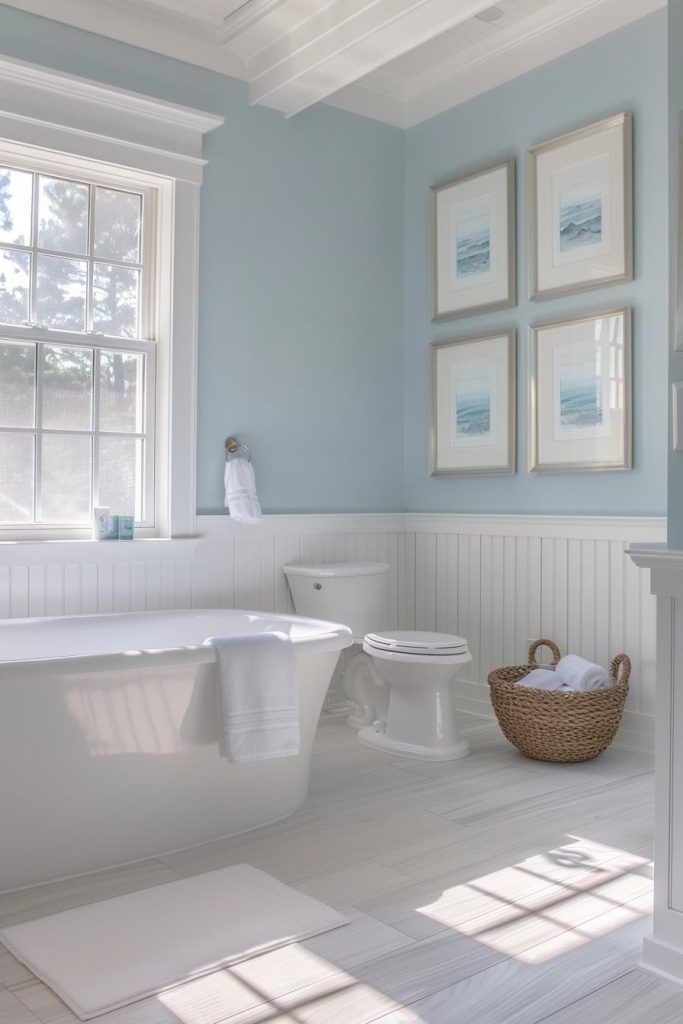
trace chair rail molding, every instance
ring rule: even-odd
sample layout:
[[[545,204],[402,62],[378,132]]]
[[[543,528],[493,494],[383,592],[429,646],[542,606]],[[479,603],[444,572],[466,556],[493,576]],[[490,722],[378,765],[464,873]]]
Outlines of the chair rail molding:
[[[619,539],[642,543],[659,543],[666,535],[666,518],[656,516],[612,516],[566,515],[435,513],[405,513],[406,528],[418,533],[433,532],[460,533],[477,532],[488,535],[504,535],[513,531],[516,536],[535,536],[614,540]]]
[[[656,635],[655,774],[655,859],[653,936],[645,940],[642,965],[645,969],[683,985],[683,661],[683,646],[680,642],[683,632],[683,552],[667,548],[663,543],[629,547],[628,553],[639,570],[650,572],[652,593],[656,596]]]

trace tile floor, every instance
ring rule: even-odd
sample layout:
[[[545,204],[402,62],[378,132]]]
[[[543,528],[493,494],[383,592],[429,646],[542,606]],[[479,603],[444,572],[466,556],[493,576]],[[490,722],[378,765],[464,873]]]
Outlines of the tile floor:
[[[683,1021],[683,990],[655,980],[637,969],[642,937],[648,933],[651,897],[652,774],[648,757],[613,748],[596,761],[574,766],[553,766],[525,760],[501,738],[495,723],[469,716],[464,727],[473,750],[470,758],[446,765],[430,765],[364,749],[339,717],[322,721],[317,738],[309,801],[289,820],[252,833],[124,868],[0,897],[0,926],[234,863],[247,862],[340,909],[351,919],[347,927],[251,960],[97,1019],[103,1024],[348,1024],[537,1024],[666,1024]],[[45,987],[0,947],[0,1024],[76,1024],[77,1018]]]

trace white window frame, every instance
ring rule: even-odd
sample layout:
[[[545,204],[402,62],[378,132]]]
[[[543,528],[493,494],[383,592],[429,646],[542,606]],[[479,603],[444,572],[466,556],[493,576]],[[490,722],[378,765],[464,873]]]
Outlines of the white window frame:
[[[199,197],[203,170],[202,143],[204,134],[222,125],[223,118],[3,57],[0,61],[0,158],[12,165],[54,174],[138,189],[143,187],[155,196],[156,240],[155,294],[153,298],[156,371],[154,459],[154,524],[137,532],[140,537],[193,537],[196,529],[196,394]],[[84,539],[90,536],[89,528],[27,526],[0,528],[0,540]],[[68,335],[70,345],[80,338],[85,345],[88,337],[69,332],[48,331],[51,341]],[[2,326],[0,333],[15,336]]]
[[[158,264],[156,253],[158,241],[157,206],[157,183],[148,176],[135,179],[130,173],[121,176],[117,167],[107,173],[90,161],[36,152],[32,147],[26,147],[26,155],[22,163],[18,146],[6,147],[0,140],[0,166],[85,184],[138,193],[142,196],[141,251],[141,271],[138,314],[141,338],[133,339],[107,335],[93,331],[68,331],[43,327],[39,324],[0,324],[0,339],[29,343],[43,343],[95,350],[93,370],[93,426],[91,430],[59,431],[93,437],[93,477],[97,481],[99,423],[97,406],[98,350],[128,351],[145,356],[145,374],[141,383],[144,406],[144,423],[142,433],[121,432],[120,436],[143,437],[146,447],[142,501],[144,510],[143,520],[136,523],[137,536],[155,536],[157,512],[154,490],[156,453],[155,445],[156,421],[156,362],[158,329],[156,276]],[[34,539],[67,532],[88,533],[89,527],[49,523],[0,524],[0,538]],[[34,434],[37,440],[35,474],[38,494],[41,488],[41,437],[43,430],[38,421],[34,428],[3,428],[2,432]],[[32,257],[32,293],[35,288],[37,245],[13,245],[8,243],[2,248],[30,253]],[[90,265],[96,263],[91,239],[89,257],[57,253],[71,258],[87,260]],[[34,181],[33,210],[33,236],[36,230],[36,181]],[[36,366],[36,389],[40,397],[40,362]],[[91,208],[89,215],[89,233],[93,229]]]

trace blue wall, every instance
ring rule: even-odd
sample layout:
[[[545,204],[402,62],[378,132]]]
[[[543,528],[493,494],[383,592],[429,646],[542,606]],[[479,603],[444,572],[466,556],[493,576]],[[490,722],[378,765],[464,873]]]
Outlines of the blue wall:
[[[405,504],[409,510],[432,511],[597,514],[663,514],[666,508],[667,282],[667,141],[666,10],[662,10],[407,131],[406,138],[405,361]],[[554,301],[527,302],[525,221],[526,149],[538,143],[623,109],[634,114],[635,180],[635,282]],[[626,472],[538,475],[528,473],[527,408],[528,324],[631,304],[634,312],[634,471]],[[502,312],[438,324],[429,323],[429,186],[512,155],[517,158],[519,306]],[[428,477],[430,342],[506,326],[518,328],[518,471],[515,476]]]
[[[0,52],[225,116],[226,125],[208,137],[204,154],[209,158],[202,195],[199,351],[198,510],[217,511],[222,507],[223,441],[235,432],[253,447],[261,500],[265,511],[393,511],[402,505],[402,363],[403,134],[400,130],[323,105],[288,121],[276,112],[249,107],[245,83],[0,5]]]
[[[599,514],[662,514],[666,509],[667,281],[667,15],[660,11],[406,132],[321,105],[287,122],[276,112],[249,107],[244,83],[0,5],[0,52],[224,115],[227,124],[206,139],[207,166],[202,202],[199,385],[198,509],[205,512],[221,509],[222,443],[227,433],[239,433],[254,449],[262,504],[267,511],[365,511],[398,510]],[[541,303],[526,301],[525,154],[529,146],[624,108],[634,113],[636,278],[632,284]],[[622,473],[536,475],[527,473],[527,325],[627,303],[634,308],[634,471]],[[518,158],[519,307],[492,315],[431,325],[429,305],[429,186],[511,154]],[[508,325],[518,327],[518,473],[513,476],[428,478],[429,342]],[[683,0],[673,2],[683,22]]]

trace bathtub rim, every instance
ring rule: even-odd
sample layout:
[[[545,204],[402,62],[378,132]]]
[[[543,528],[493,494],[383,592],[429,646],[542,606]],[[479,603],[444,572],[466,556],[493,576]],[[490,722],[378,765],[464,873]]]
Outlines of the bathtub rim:
[[[115,671],[217,663],[214,647],[203,643],[182,645],[184,646],[125,650],[109,653],[0,660],[0,680],[7,678],[70,674],[103,671]],[[353,644],[352,632],[345,625],[298,615],[257,611],[252,609],[197,608],[132,612],[90,613],[79,615],[48,616],[9,618],[0,622],[0,643],[4,621],[8,626],[25,625],[39,629],[41,624],[69,621],[76,623],[83,621],[116,620],[160,616],[172,619],[190,615],[225,613],[229,615],[249,615],[263,620],[287,623],[299,621],[308,625],[320,627],[319,631],[312,635],[291,639],[298,655],[310,655],[345,649]],[[236,631],[225,636],[243,635]]]

